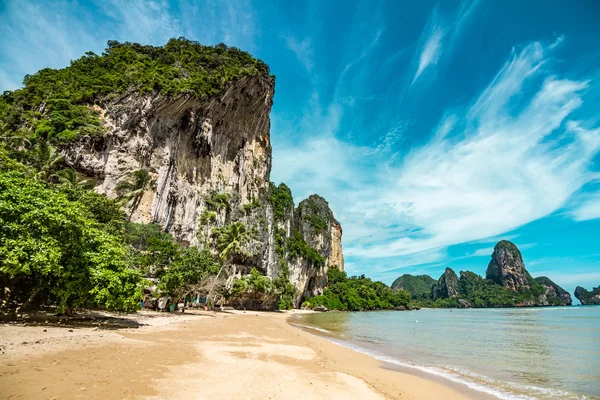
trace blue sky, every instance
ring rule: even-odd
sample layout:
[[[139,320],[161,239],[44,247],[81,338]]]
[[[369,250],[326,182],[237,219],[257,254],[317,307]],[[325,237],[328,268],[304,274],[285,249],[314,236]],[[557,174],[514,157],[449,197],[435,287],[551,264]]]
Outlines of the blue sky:
[[[0,90],[17,88],[25,75],[47,66],[61,68],[88,50],[100,53],[110,39],[160,45],[172,37],[184,36],[210,45],[221,42],[241,48],[266,61],[277,78],[275,101],[272,113],[273,181],[288,183],[297,201],[315,192],[327,198],[344,230],[344,250],[349,274],[364,274],[389,283],[402,273],[427,273],[437,278],[446,266],[484,274],[495,241],[505,238],[514,241],[522,250],[527,268],[534,276],[545,275],[572,291],[577,284],[588,287],[600,285],[600,26],[600,6],[595,1],[382,1],[228,1],[129,1],[45,2],[4,0],[0,4]]]

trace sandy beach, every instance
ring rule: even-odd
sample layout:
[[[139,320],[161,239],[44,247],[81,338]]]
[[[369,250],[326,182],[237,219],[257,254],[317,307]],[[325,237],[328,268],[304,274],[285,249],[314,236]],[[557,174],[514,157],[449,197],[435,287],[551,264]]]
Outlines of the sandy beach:
[[[433,380],[385,368],[378,360],[335,344],[290,324],[288,320],[294,317],[294,313],[261,313],[248,311],[225,313],[200,312],[180,314],[138,313],[132,318],[145,325],[136,329],[109,330],[94,328],[75,328],[11,325],[0,325],[0,399],[120,399],[124,398],[159,399],[387,399],[461,399],[472,398],[468,393]]]

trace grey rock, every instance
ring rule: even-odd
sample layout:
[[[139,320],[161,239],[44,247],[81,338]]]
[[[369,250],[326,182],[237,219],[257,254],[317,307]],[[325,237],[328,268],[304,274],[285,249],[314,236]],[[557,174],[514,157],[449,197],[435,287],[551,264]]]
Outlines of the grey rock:
[[[502,240],[496,244],[489,264],[486,271],[486,278],[491,280],[509,289],[516,291],[522,288],[527,289],[530,287],[528,280],[528,275],[523,262],[522,256],[516,245],[506,240]]]

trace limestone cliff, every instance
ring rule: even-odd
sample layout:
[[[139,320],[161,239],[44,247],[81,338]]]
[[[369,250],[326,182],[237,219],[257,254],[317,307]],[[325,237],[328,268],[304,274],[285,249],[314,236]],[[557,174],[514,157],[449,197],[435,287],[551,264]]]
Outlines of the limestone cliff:
[[[593,288],[591,292],[580,286],[577,286],[574,293],[575,297],[580,301],[582,305],[591,305],[600,304],[600,287]]]
[[[572,299],[570,294],[561,287],[555,283],[547,277],[536,277],[535,280],[539,283],[544,286],[546,292],[545,294],[548,305],[572,305]]]
[[[455,272],[450,268],[446,268],[445,271],[432,288],[432,296],[434,300],[440,298],[440,299],[460,297],[460,287],[459,280]]]
[[[266,75],[251,75],[241,77],[227,84],[221,92],[204,100],[186,93],[170,98],[154,93],[142,95],[132,91],[97,106],[106,133],[99,137],[87,137],[61,148],[67,163],[85,175],[95,178],[98,192],[115,198],[117,184],[135,170],[146,169],[152,179],[150,187],[143,195],[138,204],[128,204],[131,220],[137,222],[157,222],[178,240],[188,245],[214,246],[213,230],[239,221],[245,224],[251,233],[246,256],[234,260],[237,274],[247,273],[253,266],[269,277],[278,277],[287,266],[291,280],[297,288],[296,306],[302,296],[321,293],[327,282],[327,269],[331,264],[343,269],[341,240],[342,230],[324,199],[315,195],[300,203],[298,209],[289,209],[279,218],[275,218],[270,183],[271,155],[269,114],[273,103],[274,79]],[[298,240],[315,249],[324,262],[304,251],[290,251],[286,246],[278,251],[277,239],[286,243],[299,234]]]
[[[502,240],[495,245],[492,257],[486,271],[486,278],[491,280],[504,287],[516,291],[522,288],[528,290],[530,286],[527,278],[527,274],[520,251],[514,244],[506,240]]]

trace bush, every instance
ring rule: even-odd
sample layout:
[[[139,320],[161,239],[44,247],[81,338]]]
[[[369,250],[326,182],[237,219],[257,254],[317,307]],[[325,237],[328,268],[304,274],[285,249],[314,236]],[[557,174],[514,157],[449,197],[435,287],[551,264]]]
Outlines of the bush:
[[[99,200],[94,195],[78,196],[72,192],[70,196],[43,183],[27,177],[17,172],[0,172],[0,270],[5,288],[15,292],[14,301],[22,301],[35,292],[45,302],[56,303],[62,313],[73,306],[90,306],[122,311],[133,311],[139,307],[143,282],[141,274],[127,266],[127,248],[122,236],[118,234],[110,223],[118,212],[110,207],[108,201],[103,204],[111,211],[106,215],[99,215],[94,212],[102,202],[98,201],[87,204],[82,198]]]
[[[383,283],[378,281],[374,282],[364,276],[348,278],[345,272],[340,271],[337,267],[333,266],[328,269],[328,286],[322,295],[317,296],[307,299],[305,303],[311,308],[319,305],[323,305],[332,310],[349,310],[353,311],[370,310],[393,309],[409,306],[410,301],[410,296],[407,291],[399,290],[394,290]]]

